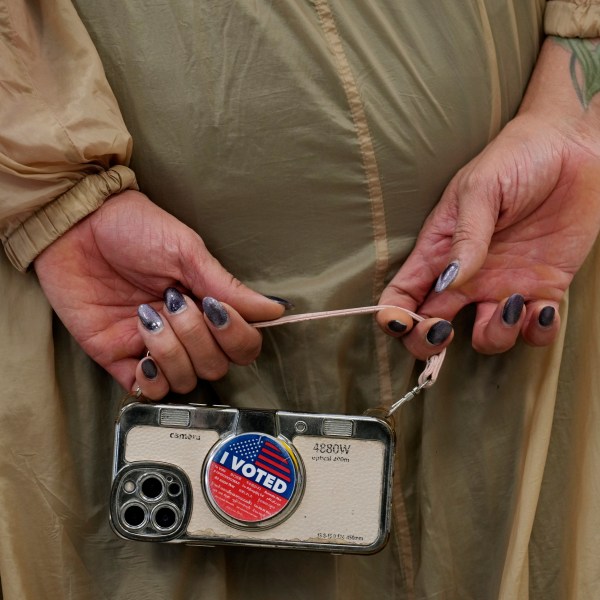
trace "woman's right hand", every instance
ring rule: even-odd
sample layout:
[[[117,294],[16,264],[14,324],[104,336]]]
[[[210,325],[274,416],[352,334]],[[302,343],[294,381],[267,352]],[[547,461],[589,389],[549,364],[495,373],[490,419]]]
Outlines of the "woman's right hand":
[[[58,316],[82,348],[126,389],[140,387],[143,394],[154,401],[164,397],[169,390],[180,393],[191,391],[196,385],[198,377],[209,380],[219,379],[227,372],[229,363],[248,364],[256,358],[261,348],[261,335],[249,322],[277,319],[284,311],[283,305],[244,286],[220,265],[194,231],[155,205],[143,193],[127,191],[112,198],[48,247],[35,261],[35,269],[45,294]],[[202,311],[194,299],[203,299]],[[152,357],[143,358],[147,349]]]

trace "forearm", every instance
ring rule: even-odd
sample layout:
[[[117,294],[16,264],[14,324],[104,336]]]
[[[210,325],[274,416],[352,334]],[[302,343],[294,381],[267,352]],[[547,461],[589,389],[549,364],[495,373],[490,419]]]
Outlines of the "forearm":
[[[543,114],[545,118],[556,119],[556,124],[562,123],[573,127],[578,134],[587,137],[594,131],[600,129],[600,38],[589,39],[571,38],[562,38],[550,36],[545,41],[538,61],[518,114]]]

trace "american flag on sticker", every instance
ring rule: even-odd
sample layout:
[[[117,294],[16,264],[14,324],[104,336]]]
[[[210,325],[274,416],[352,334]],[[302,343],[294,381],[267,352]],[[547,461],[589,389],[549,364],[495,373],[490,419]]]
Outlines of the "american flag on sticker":
[[[280,448],[265,437],[249,437],[235,443],[230,446],[231,452],[269,473],[278,477],[286,482],[290,482],[292,473],[289,458],[285,457]]]

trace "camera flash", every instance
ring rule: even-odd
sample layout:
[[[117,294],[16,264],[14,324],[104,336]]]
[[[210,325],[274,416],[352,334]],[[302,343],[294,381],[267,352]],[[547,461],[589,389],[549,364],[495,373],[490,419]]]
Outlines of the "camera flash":
[[[353,431],[353,423],[351,420],[335,419],[325,419],[323,422],[322,431],[324,436],[348,437],[352,437]]]

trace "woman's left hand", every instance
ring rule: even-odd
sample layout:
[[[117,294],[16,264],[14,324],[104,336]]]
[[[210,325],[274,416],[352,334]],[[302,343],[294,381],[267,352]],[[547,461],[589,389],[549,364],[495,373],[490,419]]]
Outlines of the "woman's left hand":
[[[545,345],[553,342],[559,329],[558,306],[571,281],[588,254],[600,231],[600,98],[591,98],[590,106],[582,106],[570,80],[569,52],[550,38],[545,44],[520,112],[485,149],[453,178],[436,207],[424,224],[412,253],[382,295],[380,303],[398,305],[420,313],[450,320],[467,304],[476,303],[477,309],[472,338],[474,348],[483,353],[497,353],[511,349],[520,334],[531,345]],[[417,326],[403,339],[409,350],[417,357],[424,358],[433,352],[423,343]],[[385,331],[393,313],[383,311],[377,317]],[[600,69],[600,58],[596,58],[596,68]],[[592,42],[579,40],[584,45]]]

